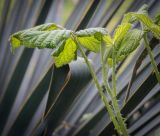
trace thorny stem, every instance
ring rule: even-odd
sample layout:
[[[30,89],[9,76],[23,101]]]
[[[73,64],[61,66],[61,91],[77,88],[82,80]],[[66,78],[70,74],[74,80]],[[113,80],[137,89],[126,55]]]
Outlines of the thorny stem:
[[[144,36],[144,40],[145,46],[147,50],[151,60],[151,63],[154,69],[156,77],[160,85],[160,74],[157,68],[157,65],[154,59],[154,57],[150,47],[149,44],[147,37],[147,35],[145,32]]]
[[[115,98],[116,96],[116,76],[115,72],[116,70],[115,65],[116,67],[116,62],[115,51],[114,46],[113,44],[112,57],[113,61],[112,70],[112,82],[113,94]]]
[[[117,119],[120,125],[121,131],[122,129],[123,136],[128,136],[129,135],[124,121],[122,116],[120,112],[120,110],[116,96],[116,81],[115,70],[116,62],[115,51],[114,46],[113,44],[112,56],[113,62],[112,77],[112,87],[114,94],[113,95],[115,96],[112,96],[112,103],[117,116]]]
[[[112,96],[112,94],[111,90],[107,81],[108,77],[107,76],[108,73],[105,71],[107,70],[106,65],[104,62],[104,57],[103,59],[104,55],[104,51],[103,46],[105,46],[103,40],[100,47],[101,63],[102,71],[103,84],[105,88],[105,89],[110,96]]]
[[[116,93],[111,93],[114,91],[111,91],[110,87],[108,85],[107,79],[106,66],[105,68],[106,64],[107,63],[103,63],[104,61],[103,56],[104,56],[103,52],[104,54],[103,46],[104,46],[102,41],[100,49],[101,60],[102,70],[102,74],[104,85],[106,90],[110,96],[111,98],[112,104],[116,113],[115,112],[116,116],[116,117],[120,126],[121,132],[121,134],[119,135],[127,136],[127,134],[125,130],[122,129],[124,129],[122,125],[123,125],[123,120],[121,116],[120,111],[117,100],[115,94]],[[112,85],[116,85],[115,83]],[[111,79],[113,80],[113,78]],[[113,83],[113,81],[111,82]],[[112,87],[113,89],[113,86]]]
[[[82,48],[81,49],[81,44],[79,43],[77,39],[74,35],[74,33],[72,36],[74,41],[76,44],[80,52],[86,63],[88,67],[90,72],[91,72],[92,77],[97,88],[100,96],[106,108],[113,123],[115,127],[115,128],[120,135],[123,133],[121,131],[119,125],[116,119],[113,111],[110,104],[109,103],[105,95],[104,94],[102,89],[99,83],[95,73],[93,70],[89,61]]]

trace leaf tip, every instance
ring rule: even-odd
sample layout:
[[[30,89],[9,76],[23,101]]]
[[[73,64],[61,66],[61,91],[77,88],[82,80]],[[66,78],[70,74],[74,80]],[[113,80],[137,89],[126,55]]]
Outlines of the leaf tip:
[[[20,47],[21,43],[20,42],[17,38],[12,35],[11,37],[10,35],[9,41],[11,45],[11,52],[14,53],[14,50],[19,47]]]

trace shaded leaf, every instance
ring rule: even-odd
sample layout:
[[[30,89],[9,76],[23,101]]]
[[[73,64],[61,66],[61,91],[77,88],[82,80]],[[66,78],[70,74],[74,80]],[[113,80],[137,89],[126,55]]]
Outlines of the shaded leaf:
[[[40,81],[34,89],[32,94],[30,95],[21,109],[21,110],[18,117],[12,126],[12,127],[9,132],[8,135],[13,135],[19,133],[17,134],[22,135],[25,131],[26,126],[29,125],[29,124],[41,101],[45,94],[48,90],[49,89],[49,94],[52,94],[52,101],[50,96],[48,96],[50,99],[46,109],[46,117],[50,113],[52,109],[54,109],[59,103],[64,110],[63,111],[67,110],[67,106],[69,106],[73,101],[73,100],[79,91],[80,92],[83,87],[90,81],[91,77],[91,76],[85,63],[83,59],[78,59],[78,60],[70,64],[70,66],[63,67],[58,69],[54,68],[56,69],[53,72],[54,77],[59,77],[59,80],[61,80],[61,84],[55,84],[55,79],[51,80],[51,88],[49,88],[50,79],[52,74],[52,67],[50,67],[48,71],[43,76]],[[63,113],[59,107],[56,107],[57,111],[54,111],[54,114],[57,115],[55,119],[59,119],[59,115]],[[59,109],[61,113],[58,112],[58,108]],[[50,132],[53,129],[49,129]],[[53,118],[53,116],[51,117],[48,118]],[[75,85],[76,83],[76,87],[75,89]],[[30,111],[29,113],[26,111]],[[65,96],[69,95],[68,96],[68,97]],[[57,103],[56,104],[56,105],[53,104]],[[61,85],[63,86],[58,86]],[[48,126],[51,127],[53,126]]]
[[[37,110],[37,109],[46,93],[47,93],[49,86],[52,73],[53,68],[51,65],[50,67],[44,74],[41,78],[40,80],[32,91],[33,92],[28,98],[22,106],[20,112],[19,110],[19,114],[16,119],[10,130],[8,130],[8,135],[10,136],[18,134],[19,135],[23,135],[25,131],[27,126],[28,126],[31,121],[32,118]]]
[[[137,78],[133,87],[133,89],[136,89],[131,91],[134,92],[130,97],[127,103],[122,107],[121,112],[125,118],[128,114],[137,107],[138,104],[145,98],[147,94],[149,94],[154,87],[157,83],[157,82],[155,74],[153,74],[151,66],[151,64],[148,64],[139,74],[138,78]],[[99,136],[103,136],[104,134],[108,134],[108,135],[113,133],[114,129],[114,127],[112,122],[109,123],[111,124],[109,124],[100,132]],[[160,63],[159,59],[160,57],[159,55],[157,59],[158,63],[158,68],[160,68]],[[136,83],[139,82],[138,87]]]
[[[46,106],[45,113],[44,115],[48,112],[51,106],[56,100],[57,97],[59,93],[59,89],[60,91],[62,87],[65,83],[66,84],[68,72],[69,72],[69,66],[67,65],[64,66],[60,68],[56,68],[54,65],[54,69],[51,83],[49,86],[49,90],[55,90],[53,91],[49,91],[48,98]]]
[[[135,64],[133,68],[133,71],[131,76],[131,80],[129,82],[127,89],[125,99],[124,101],[125,103],[128,99],[130,94],[130,90],[134,80],[135,80],[137,73],[138,68],[140,67],[143,61],[147,55],[147,50],[145,47],[141,52],[141,53],[137,59]],[[152,38],[150,42],[149,43],[149,44],[152,50],[155,46],[155,45],[159,43],[157,39],[153,38]]]
[[[160,26],[160,14],[159,14],[157,16],[156,14],[155,20],[154,22],[156,22],[154,23]]]
[[[46,114],[43,120],[43,122],[40,122],[40,123],[37,127],[34,132],[34,135],[41,135],[45,128],[46,132],[45,135],[51,135],[51,134],[56,128],[62,119],[63,117],[62,118],[63,114],[65,117],[65,114],[68,110],[75,99],[76,97],[85,86],[91,80],[91,76],[89,71],[88,68],[84,62],[84,60],[80,58],[78,58],[77,61],[75,61],[71,63],[70,64],[69,70],[65,83],[60,89],[56,99],[52,104],[50,108]],[[50,88],[50,91],[56,91],[51,89],[53,88]]]

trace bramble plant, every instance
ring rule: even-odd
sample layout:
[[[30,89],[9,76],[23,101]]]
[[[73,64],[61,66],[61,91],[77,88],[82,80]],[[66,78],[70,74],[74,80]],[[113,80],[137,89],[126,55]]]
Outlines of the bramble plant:
[[[71,30],[67,30],[59,25],[53,23],[45,24],[31,28],[26,30],[20,31],[10,36],[10,40],[12,47],[12,51],[22,45],[29,48],[40,48],[38,49],[47,48],[54,49],[51,55],[53,57],[54,61],[56,67],[60,67],[71,62],[72,60],[76,60],[77,56],[77,50],[79,50],[87,65],[90,71],[100,96],[107,110],[111,120],[113,123],[117,132],[121,136],[127,136],[129,135],[125,124],[125,120],[120,113],[120,109],[117,98],[116,83],[116,76],[115,72],[117,63],[123,60],[135,50],[141,43],[142,39],[144,39],[144,43],[146,47],[150,57],[152,65],[154,69],[158,81],[160,84],[160,75],[150,47],[148,42],[147,33],[151,31],[155,38],[160,39],[160,17],[157,17],[155,21],[152,21],[148,15],[147,10],[148,6],[146,4],[140,8],[138,12],[131,12],[124,15],[122,22],[115,30],[113,37],[112,38],[105,28],[90,28],[82,30],[75,32]],[[93,69],[82,47],[96,53],[100,53],[103,84],[108,95],[111,99],[111,104],[105,95],[103,91],[102,86],[99,82]],[[108,70],[110,67],[112,70],[112,86],[109,85],[108,80]],[[133,28],[133,24],[136,22],[140,22],[142,27],[139,29]]]

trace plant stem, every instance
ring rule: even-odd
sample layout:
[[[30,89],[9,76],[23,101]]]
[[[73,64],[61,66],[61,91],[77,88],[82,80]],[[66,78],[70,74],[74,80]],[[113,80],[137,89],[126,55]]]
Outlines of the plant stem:
[[[100,50],[101,60],[102,74],[103,82],[105,89],[110,96],[112,96],[112,94],[111,90],[107,81],[108,77],[107,76],[108,73],[105,71],[107,70],[106,65],[104,62],[104,58],[103,60],[104,55],[104,51],[103,46],[106,46],[102,44],[104,44],[103,40],[100,47]]]
[[[113,44],[112,57],[113,61],[112,72],[112,82],[113,94],[114,96],[112,97],[116,97],[116,73],[115,75],[116,68],[115,67],[116,63],[115,52],[114,46]]]
[[[112,56],[113,62],[112,77],[112,83],[113,93],[114,91],[112,98],[112,103],[117,116],[117,119],[120,125],[121,131],[122,129],[123,136],[128,136],[129,135],[124,121],[122,116],[120,112],[120,110],[116,96],[116,81],[115,70],[116,62],[115,51],[114,46],[113,44]]]
[[[148,38],[147,40],[147,35],[145,32],[144,36],[144,40],[145,46],[147,50],[151,60],[151,63],[155,72],[156,77],[160,85],[160,74],[158,70],[156,62],[155,62],[153,54],[149,45]]]
[[[116,119],[113,111],[105,95],[104,94],[102,89],[99,83],[95,73],[93,70],[89,61],[82,48],[81,49],[81,45],[78,41],[74,35],[72,35],[73,37],[73,39],[77,46],[80,52],[86,63],[88,67],[90,72],[91,72],[92,77],[97,88],[100,96],[106,108],[113,123],[115,127],[115,128],[120,135],[123,133],[121,131],[119,125]]]

